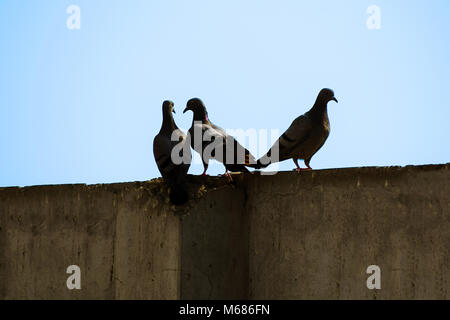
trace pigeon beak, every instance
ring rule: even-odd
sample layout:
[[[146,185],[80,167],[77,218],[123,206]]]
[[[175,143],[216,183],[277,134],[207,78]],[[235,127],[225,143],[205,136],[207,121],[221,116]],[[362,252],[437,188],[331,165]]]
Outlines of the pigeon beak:
[[[173,107],[172,112],[176,114],[175,107],[174,109]]]
[[[191,110],[187,107],[186,107],[183,112],[184,113],[185,113],[189,110]]]
[[[336,102],[337,104],[338,102],[338,100],[334,97],[331,99]]]

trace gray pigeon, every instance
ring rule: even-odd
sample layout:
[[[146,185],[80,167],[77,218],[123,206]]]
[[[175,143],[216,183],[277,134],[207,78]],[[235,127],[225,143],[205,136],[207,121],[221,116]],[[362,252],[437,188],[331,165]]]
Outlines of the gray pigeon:
[[[253,155],[231,136],[222,129],[214,124],[209,120],[207,111],[203,102],[198,98],[193,98],[188,101],[184,112],[193,111],[193,122],[189,131],[192,148],[199,153],[202,158],[204,169],[203,175],[206,175],[207,168],[210,159],[214,159],[224,164],[226,170],[225,175],[232,179],[228,172],[250,172],[245,166],[256,166],[256,160]],[[217,150],[221,154],[216,154]],[[196,132],[199,133],[197,137]]]
[[[311,170],[310,161],[313,156],[323,145],[328,137],[330,130],[330,126],[327,111],[327,103],[332,100],[338,102],[334,96],[334,92],[329,89],[322,89],[319,94],[314,105],[309,111],[295,119],[289,127],[274,144],[268,152],[257,161],[257,168],[263,168],[272,163],[289,159],[293,159],[299,173],[302,170]],[[298,164],[298,159],[303,159],[307,168],[300,168]]]
[[[163,114],[163,121],[160,131],[155,137],[153,143],[153,149],[154,155],[158,168],[161,173],[164,180],[168,185],[170,189],[170,199],[173,204],[178,205],[184,204],[190,199],[187,190],[187,173],[190,166],[191,156],[189,144],[187,145],[186,135],[178,128],[173,119],[172,112],[175,113],[173,101],[164,101],[162,106]]]

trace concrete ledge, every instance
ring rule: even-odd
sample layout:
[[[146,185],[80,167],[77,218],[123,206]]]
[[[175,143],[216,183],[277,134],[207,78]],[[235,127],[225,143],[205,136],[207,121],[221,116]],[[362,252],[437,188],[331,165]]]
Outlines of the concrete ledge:
[[[281,172],[273,176],[262,176],[258,173],[235,176],[235,186],[228,185],[223,178],[190,177],[193,199],[186,207],[178,208],[169,205],[166,188],[160,179],[144,182],[103,185],[72,185],[0,188],[0,299],[11,299],[246,299],[450,299],[450,164],[425,166],[353,168],[311,171],[301,173]],[[82,274],[82,290],[68,290],[66,286],[66,267],[74,264],[80,266]],[[366,286],[366,267],[373,264],[381,267],[381,290],[369,290]]]

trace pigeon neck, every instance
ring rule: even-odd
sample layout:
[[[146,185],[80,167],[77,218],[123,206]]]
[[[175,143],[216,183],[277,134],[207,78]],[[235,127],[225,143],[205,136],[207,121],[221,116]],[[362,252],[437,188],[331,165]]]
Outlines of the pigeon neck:
[[[206,111],[198,111],[200,112],[195,112],[193,118],[193,122],[196,122],[209,123],[209,119]]]
[[[327,117],[327,102],[322,101],[318,99],[315,103],[313,107],[311,109],[309,113],[311,117],[315,120],[321,121],[322,120]]]
[[[176,129],[177,129],[177,127],[174,121],[171,111],[167,110],[164,110],[163,113],[163,121],[161,129],[161,132],[171,132]]]

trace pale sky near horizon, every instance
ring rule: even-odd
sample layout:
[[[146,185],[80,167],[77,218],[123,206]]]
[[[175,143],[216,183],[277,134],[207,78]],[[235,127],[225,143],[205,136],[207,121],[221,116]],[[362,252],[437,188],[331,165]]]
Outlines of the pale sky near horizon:
[[[137,1],[40,0],[34,1],[1,0],[0,5],[0,30],[1,48],[0,71],[0,186],[16,186],[70,183],[102,183],[147,180],[160,176],[153,157],[152,142],[161,125],[161,104],[166,98],[175,102],[175,120],[180,128],[189,129],[193,113],[182,113],[188,99],[198,97],[205,101],[211,121],[225,129],[277,129],[282,133],[293,120],[311,107],[320,89],[326,87],[333,88],[340,104],[331,102],[328,109],[332,132],[325,146],[311,159],[313,169],[351,167],[443,163],[450,162],[449,96],[450,80],[450,2],[445,0],[423,1],[390,0],[248,1]],[[69,30],[66,25],[68,5],[77,5],[81,10],[81,29]],[[369,30],[365,24],[369,16],[366,11],[371,4],[381,8],[381,29]],[[224,172],[222,164],[212,163],[207,172],[213,176]],[[295,167],[291,160],[280,164],[280,170],[291,170]],[[189,173],[200,174],[203,168],[201,164],[193,164]]]

